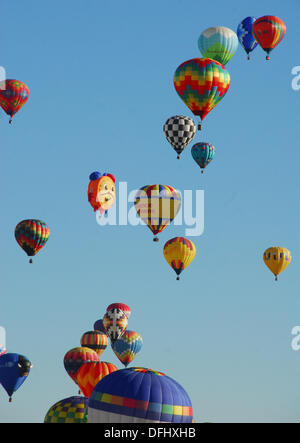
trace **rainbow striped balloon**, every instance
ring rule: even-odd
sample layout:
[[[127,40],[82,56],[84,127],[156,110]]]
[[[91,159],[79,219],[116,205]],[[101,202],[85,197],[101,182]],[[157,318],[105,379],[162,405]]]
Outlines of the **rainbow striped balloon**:
[[[46,243],[48,239],[50,234],[50,230],[46,223],[40,220],[32,219],[27,219],[29,220],[24,220],[19,223],[18,224],[15,229],[15,236],[16,240],[22,249],[26,252],[28,256],[34,256],[43,248]],[[28,261],[32,264],[32,259]]]
[[[112,348],[115,354],[118,358],[124,365],[126,367],[131,363],[141,349],[143,344],[143,340],[141,335],[134,331],[126,330],[122,336],[116,341],[112,344]]]
[[[86,347],[91,349],[95,351],[99,356],[103,353],[106,348],[108,344],[108,338],[106,334],[96,330],[92,330],[94,331],[88,331],[83,334],[80,340],[80,343],[82,347]]]

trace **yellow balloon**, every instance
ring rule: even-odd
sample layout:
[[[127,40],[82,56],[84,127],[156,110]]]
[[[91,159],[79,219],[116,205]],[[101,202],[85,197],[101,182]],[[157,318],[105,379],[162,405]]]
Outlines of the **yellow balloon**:
[[[263,258],[266,265],[271,271],[275,276],[275,280],[278,280],[278,275],[288,266],[291,261],[291,254],[289,250],[285,248],[281,247],[269,247],[264,253]]]
[[[165,259],[172,268],[177,274],[177,280],[180,279],[179,275],[193,260],[196,254],[196,248],[193,242],[183,237],[176,237],[171,239],[165,243],[163,251]]]

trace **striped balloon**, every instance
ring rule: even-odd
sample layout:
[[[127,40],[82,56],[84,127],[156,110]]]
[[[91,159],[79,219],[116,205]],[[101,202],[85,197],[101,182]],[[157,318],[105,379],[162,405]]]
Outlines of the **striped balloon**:
[[[253,35],[256,41],[267,54],[266,59],[269,60],[269,54],[282,40],[285,34],[286,30],[286,26],[284,22],[280,18],[273,16],[264,16],[259,18],[253,23],[252,30]]]
[[[126,330],[122,336],[116,341],[112,344],[112,348],[115,354],[118,358],[124,365],[126,367],[131,363],[141,349],[143,344],[143,340],[141,335],[134,331]]]
[[[92,330],[94,331],[88,331],[83,334],[80,341],[81,346],[89,348],[95,351],[98,355],[99,356],[103,353],[106,348],[108,344],[108,338],[106,334],[96,330]]]
[[[165,185],[146,185],[137,191],[134,204],[136,210],[139,216],[152,232],[155,236],[166,228],[166,226],[170,224],[176,216],[181,206],[181,195],[175,188]],[[153,241],[158,241],[158,237],[154,237]]]
[[[81,396],[72,396],[57,402],[49,409],[44,419],[44,423],[88,423],[88,398]]]
[[[40,220],[32,219],[27,219],[29,220],[24,220],[19,223],[18,224],[15,229],[15,236],[16,240],[20,246],[30,257],[35,255],[43,248],[46,243],[48,239],[50,234],[50,230],[46,223]],[[28,261],[32,264],[32,258]]]
[[[182,63],[176,70],[174,76],[174,85],[178,94],[183,101],[194,114],[199,116],[202,121],[210,111],[219,103],[226,93],[230,84],[230,76],[228,72],[222,64],[209,58],[195,58]]]
[[[78,372],[77,377],[77,382],[82,392],[86,397],[90,397],[94,388],[98,382],[111,373],[119,369],[113,364],[108,362],[102,362],[90,363],[86,363],[81,366]]]
[[[232,30],[226,27],[220,26],[211,27],[202,32],[198,40],[198,46],[201,53],[204,58],[209,58],[217,61],[225,65],[233,57],[236,52],[238,48],[238,39],[236,33]]]
[[[204,142],[200,142],[193,145],[191,151],[192,157],[202,170],[201,172],[203,173],[205,168],[212,160],[214,156],[215,152],[214,146],[212,144]]]
[[[165,258],[168,263],[177,274],[177,280],[179,280],[179,276],[184,269],[193,261],[196,254],[196,248],[193,242],[183,237],[175,237],[166,242],[164,246],[163,253]]]
[[[13,79],[8,79],[3,82],[4,84],[4,89],[0,90],[0,105],[2,108],[10,117],[9,123],[12,123],[12,118],[21,108],[26,102],[29,96],[29,90],[27,86],[23,82]]]

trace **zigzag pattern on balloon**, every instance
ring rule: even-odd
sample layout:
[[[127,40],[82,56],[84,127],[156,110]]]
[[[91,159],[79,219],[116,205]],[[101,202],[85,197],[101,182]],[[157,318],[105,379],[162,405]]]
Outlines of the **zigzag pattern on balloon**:
[[[122,336],[118,340],[113,343],[112,348],[114,352],[120,361],[127,367],[128,364],[131,363],[141,349],[143,344],[143,340],[140,334],[135,331],[126,330]]]

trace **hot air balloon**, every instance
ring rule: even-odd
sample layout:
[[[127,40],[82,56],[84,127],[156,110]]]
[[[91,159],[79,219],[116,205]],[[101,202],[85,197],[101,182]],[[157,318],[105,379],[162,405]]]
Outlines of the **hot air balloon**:
[[[94,388],[100,380],[101,380],[106,376],[113,372],[119,370],[114,364],[107,362],[102,362],[90,363],[86,363],[82,365],[78,372],[77,377],[77,381],[80,388],[82,392],[86,397],[90,397]]]
[[[134,331],[126,330],[121,337],[112,344],[113,351],[117,357],[121,362],[126,367],[131,363],[141,349],[143,344],[143,340],[141,335]]]
[[[212,59],[219,62],[223,65],[227,64],[229,60],[233,57],[236,52],[238,48],[238,39],[236,33],[230,29],[226,27],[220,26],[214,26],[216,27],[211,27],[202,32],[198,40],[198,47],[203,57],[206,58]]]
[[[257,47],[257,43],[253,36],[252,32],[252,28],[254,21],[255,23],[256,18],[249,16],[244,19],[238,26],[237,31],[237,35],[240,43],[243,48],[247,54],[248,56],[248,60],[250,60],[250,52],[251,52]]]
[[[286,26],[284,22],[280,18],[273,16],[264,16],[259,18],[253,23],[252,30],[253,35],[255,39],[262,49],[267,53],[266,60],[270,60],[269,54],[282,40],[285,34],[286,30]]]
[[[85,347],[77,347],[73,348],[66,353],[64,357],[64,366],[68,374],[77,385],[77,373],[79,369],[84,363],[95,362],[99,362],[99,357],[97,353],[93,350],[89,348]]]
[[[191,152],[192,156],[195,161],[199,166],[202,170],[201,171],[202,174],[204,172],[204,168],[211,162],[214,156],[215,152],[214,146],[212,144],[204,142],[199,142],[192,146]]]
[[[207,58],[195,58],[182,63],[176,70],[174,76],[174,85],[177,92],[180,97],[190,110],[203,121],[207,114],[217,105],[227,92],[230,84],[230,75],[224,66],[220,63],[214,60]],[[200,124],[197,129],[202,129]]]
[[[129,319],[131,314],[131,310],[129,306],[123,303],[112,303],[107,307],[106,312],[107,312],[112,309],[116,308],[120,309],[124,312],[128,319]]]
[[[100,215],[107,214],[107,212],[113,205],[115,201],[116,197],[115,177],[112,174],[108,173],[101,174],[100,172],[96,171],[89,175],[90,181],[88,188],[88,200],[91,205],[95,211],[99,210]]]
[[[15,229],[15,236],[16,240],[22,249],[31,257],[35,255],[43,248],[46,243],[48,239],[50,234],[50,230],[48,226],[43,221],[34,219],[30,219],[28,220],[24,220],[19,223],[18,224]],[[32,259],[30,259],[28,263],[32,263]]]
[[[81,396],[71,396],[55,403],[48,411],[44,419],[44,423],[88,423],[88,398]]]
[[[12,119],[15,114],[19,111],[26,102],[29,96],[29,90],[27,86],[23,82],[13,79],[6,79],[5,82],[5,89],[0,90],[0,105],[2,108],[10,117],[9,123],[12,123]]]
[[[166,423],[170,422],[175,423],[191,423],[193,419],[193,411],[191,401],[187,393],[181,385],[177,382],[163,373],[146,368],[133,367],[131,368],[121,369],[106,376],[96,385],[89,400],[88,411],[89,423],[158,423],[162,422]]]
[[[7,353],[0,356],[0,383],[6,391],[9,397],[9,401],[11,402],[13,393],[23,384],[27,377],[29,373],[32,366],[31,362],[24,356],[16,353]]]
[[[173,187],[164,185],[146,185],[137,191],[134,204],[137,213],[144,223],[145,223],[155,236],[153,240],[158,241],[157,234],[163,231],[175,218],[181,206],[181,197],[179,192]]]
[[[83,334],[80,341],[81,346],[89,348],[95,351],[98,355],[99,356],[103,353],[106,348],[108,344],[108,338],[106,334],[96,330],[92,331],[88,331]]]
[[[191,118],[184,116],[180,115],[176,115],[168,119],[164,125],[163,129],[167,140],[173,147],[177,154],[177,159],[180,159],[180,155],[186,146],[191,142],[194,137],[196,133],[196,126],[194,122]]]
[[[123,334],[127,327],[128,323],[128,318],[122,310],[118,308],[113,308],[106,312],[103,318],[103,325],[111,341],[113,342],[119,338]]]
[[[196,254],[196,248],[193,242],[183,237],[175,237],[166,242],[164,246],[163,253],[165,258],[168,263],[177,274],[177,280],[180,279],[179,275],[193,260]]]
[[[264,252],[263,257],[264,261],[266,265],[275,276],[275,280],[278,280],[278,275],[290,264],[291,260],[291,254],[289,250],[285,248],[281,247],[270,247]]]
[[[103,320],[102,318],[98,320],[94,323],[94,330],[99,331],[106,334],[106,331],[103,325]]]

